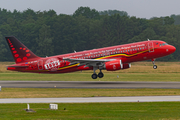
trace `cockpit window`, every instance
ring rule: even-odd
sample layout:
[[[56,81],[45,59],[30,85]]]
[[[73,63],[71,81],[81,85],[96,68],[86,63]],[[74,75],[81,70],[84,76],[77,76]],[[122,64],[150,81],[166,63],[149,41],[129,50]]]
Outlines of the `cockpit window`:
[[[161,47],[162,46],[169,45],[167,43],[163,43],[158,45]]]

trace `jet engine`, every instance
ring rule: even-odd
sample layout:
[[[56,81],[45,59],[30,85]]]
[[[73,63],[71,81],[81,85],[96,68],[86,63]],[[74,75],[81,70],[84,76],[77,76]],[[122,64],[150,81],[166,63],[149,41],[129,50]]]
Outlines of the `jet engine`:
[[[131,64],[130,63],[126,63],[124,64],[120,61],[122,60],[116,60],[114,61],[106,62],[104,67],[106,67],[104,68],[108,71],[114,71],[122,69],[126,69],[131,67]]]

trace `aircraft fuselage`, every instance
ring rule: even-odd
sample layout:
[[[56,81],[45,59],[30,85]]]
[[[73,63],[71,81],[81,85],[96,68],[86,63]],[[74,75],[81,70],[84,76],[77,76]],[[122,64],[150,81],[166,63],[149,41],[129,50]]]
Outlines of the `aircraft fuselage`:
[[[64,73],[77,71],[86,70],[91,70],[95,68],[100,69],[104,69],[112,71],[129,68],[131,66],[127,66],[132,62],[134,62],[148,60],[153,60],[160,57],[166,56],[173,53],[176,50],[174,46],[170,45],[169,45],[163,41],[157,40],[153,40],[149,41],[146,41],[127,44],[108,47],[90,50],[87,50],[80,52],[66,54],[54,56],[44,58],[38,57],[40,58],[34,58],[28,59],[13,65],[7,67],[7,70],[10,70],[23,72],[44,73]],[[104,60],[106,59],[111,61],[103,62],[95,62],[87,61],[91,59],[96,60]],[[84,60],[86,62],[84,62],[80,60]],[[123,67],[124,64],[127,67]],[[111,63],[107,64],[105,64],[109,62]],[[68,59],[72,59],[72,61],[70,60]],[[115,61],[117,62],[112,62]]]

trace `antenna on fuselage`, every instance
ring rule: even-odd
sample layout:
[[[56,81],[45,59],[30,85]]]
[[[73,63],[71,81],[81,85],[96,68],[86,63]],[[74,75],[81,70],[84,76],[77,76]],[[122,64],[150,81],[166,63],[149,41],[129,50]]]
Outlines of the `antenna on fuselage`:
[[[75,53],[76,53],[75,49],[74,52]]]
[[[148,38],[146,39],[149,41],[150,41]]]

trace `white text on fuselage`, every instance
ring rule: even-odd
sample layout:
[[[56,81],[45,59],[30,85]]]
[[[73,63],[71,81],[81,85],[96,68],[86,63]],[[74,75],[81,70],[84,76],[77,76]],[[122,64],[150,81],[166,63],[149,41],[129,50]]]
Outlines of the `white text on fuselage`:
[[[44,64],[45,69],[49,69],[54,68],[60,65],[60,61],[58,60],[48,63]]]
[[[117,46],[116,48],[110,49],[107,48],[107,50],[102,50],[94,52],[90,52],[83,54],[79,54],[75,53],[75,55],[66,56],[69,58],[73,58],[85,56],[89,56],[94,55],[107,53],[121,51],[131,49],[142,47],[145,47],[146,45],[142,43],[143,44],[135,44],[130,46],[126,46],[120,45],[122,46]],[[64,58],[66,58],[65,56]]]

